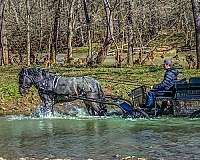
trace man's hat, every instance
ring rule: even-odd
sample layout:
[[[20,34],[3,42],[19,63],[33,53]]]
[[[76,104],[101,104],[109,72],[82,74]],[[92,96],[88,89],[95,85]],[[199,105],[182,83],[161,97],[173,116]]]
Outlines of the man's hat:
[[[164,64],[168,65],[172,65],[172,61],[169,59],[165,59],[164,62]]]

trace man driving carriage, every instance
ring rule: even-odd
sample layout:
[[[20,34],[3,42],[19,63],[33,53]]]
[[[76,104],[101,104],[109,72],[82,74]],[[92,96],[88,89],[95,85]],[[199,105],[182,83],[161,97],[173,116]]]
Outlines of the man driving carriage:
[[[169,59],[165,59],[163,65],[164,69],[166,70],[164,75],[164,79],[158,84],[157,84],[148,92],[147,92],[146,96],[146,100],[144,105],[143,107],[148,109],[150,112],[151,110],[155,105],[155,98],[156,94],[160,91],[166,91],[170,90],[175,83],[176,82],[178,73],[176,69],[173,68],[173,64],[171,60]]]

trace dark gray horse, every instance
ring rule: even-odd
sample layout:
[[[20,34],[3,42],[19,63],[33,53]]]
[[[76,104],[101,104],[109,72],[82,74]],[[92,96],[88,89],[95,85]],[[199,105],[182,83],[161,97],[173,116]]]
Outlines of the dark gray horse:
[[[25,95],[30,88],[34,85],[38,90],[39,95],[41,99],[43,102],[43,107],[40,108],[40,112],[44,114],[49,113],[54,113],[54,109],[53,108],[54,104],[61,102],[67,102],[72,101],[80,97],[95,99],[104,99],[104,94],[98,81],[91,77],[86,76],[78,77],[66,77],[54,74],[54,73],[49,72],[49,70],[40,68],[24,68],[20,71],[19,76],[19,90],[21,95]],[[103,116],[106,111],[105,105],[85,100],[83,100],[90,115],[96,115]]]

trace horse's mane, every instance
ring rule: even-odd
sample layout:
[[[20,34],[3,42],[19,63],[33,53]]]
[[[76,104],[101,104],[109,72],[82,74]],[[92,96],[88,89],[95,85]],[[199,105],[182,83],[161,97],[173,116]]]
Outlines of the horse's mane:
[[[19,82],[20,84],[22,80],[24,75],[26,75],[31,76],[33,79],[39,77],[49,78],[47,77],[55,75],[55,73],[49,71],[49,69],[37,67],[33,67],[29,68],[22,68],[19,74]]]

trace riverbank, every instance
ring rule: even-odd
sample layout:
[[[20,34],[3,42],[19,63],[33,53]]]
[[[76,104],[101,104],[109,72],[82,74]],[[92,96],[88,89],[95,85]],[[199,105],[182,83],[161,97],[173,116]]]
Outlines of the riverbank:
[[[64,76],[83,76],[87,75],[95,78],[100,82],[104,90],[107,94],[111,94],[121,96],[128,99],[127,93],[132,89],[138,86],[143,85],[149,87],[158,82],[163,78],[164,71],[160,67],[154,66],[136,66],[129,68],[130,67],[122,68],[103,67],[95,68],[78,68],[72,67],[54,66],[49,69],[55,72]],[[40,103],[40,99],[35,88],[32,88],[28,94],[24,97],[21,97],[18,90],[18,74],[23,66],[1,66],[0,69],[0,115],[17,114],[30,114],[35,107]],[[185,69],[179,69],[180,74],[179,75],[179,79],[192,77],[193,76],[200,76],[200,70],[190,69],[191,70]]]

